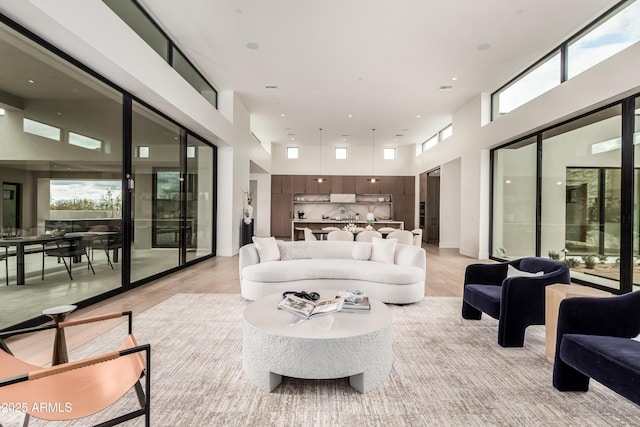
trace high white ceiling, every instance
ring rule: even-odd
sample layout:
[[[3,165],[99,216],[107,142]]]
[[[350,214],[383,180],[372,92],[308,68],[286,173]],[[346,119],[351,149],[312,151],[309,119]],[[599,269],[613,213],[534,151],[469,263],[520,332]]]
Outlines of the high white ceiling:
[[[333,0],[314,1],[293,0],[140,0],[141,4],[219,91],[234,90],[251,113],[251,130],[261,141],[284,144],[318,144],[322,127],[322,144],[371,145],[374,127],[376,145],[402,145],[423,142],[451,122],[453,113],[481,92],[492,92],[617,2],[612,0]],[[439,90],[443,86],[451,86],[450,90]]]

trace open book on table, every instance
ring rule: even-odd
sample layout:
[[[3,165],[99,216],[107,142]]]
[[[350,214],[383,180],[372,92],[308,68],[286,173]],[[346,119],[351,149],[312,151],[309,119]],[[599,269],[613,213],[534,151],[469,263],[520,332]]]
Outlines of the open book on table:
[[[291,295],[286,295],[283,299],[277,306],[278,309],[282,309],[300,317],[308,319],[323,315],[324,315],[339,311],[342,307],[343,301],[341,298],[337,298],[329,300],[314,302]]]

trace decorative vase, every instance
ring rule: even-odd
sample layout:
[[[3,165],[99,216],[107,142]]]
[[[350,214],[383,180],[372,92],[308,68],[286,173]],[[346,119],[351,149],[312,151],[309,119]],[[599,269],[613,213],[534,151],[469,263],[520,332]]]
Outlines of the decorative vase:
[[[252,220],[253,211],[253,207],[250,205],[248,205],[245,207],[244,218],[243,220],[245,224],[250,224]]]

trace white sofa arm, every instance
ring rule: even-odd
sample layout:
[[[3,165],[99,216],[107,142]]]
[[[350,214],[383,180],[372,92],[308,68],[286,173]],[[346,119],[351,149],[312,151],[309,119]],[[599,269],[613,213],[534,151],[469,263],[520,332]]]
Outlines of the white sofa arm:
[[[407,245],[397,244],[394,259],[394,263],[398,265],[417,267],[421,269],[426,273],[426,251],[422,248],[411,245]]]
[[[239,277],[242,281],[242,271],[244,267],[251,265],[258,264],[260,261],[257,249],[253,243],[242,246],[239,251]]]

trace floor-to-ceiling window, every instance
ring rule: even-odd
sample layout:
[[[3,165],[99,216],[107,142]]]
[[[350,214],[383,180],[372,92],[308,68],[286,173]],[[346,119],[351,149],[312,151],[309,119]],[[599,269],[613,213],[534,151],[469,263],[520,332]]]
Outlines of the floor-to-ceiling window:
[[[45,308],[66,304],[85,305],[144,282],[187,263],[215,254],[215,147],[175,122],[135,99],[119,88],[51,46],[41,42],[0,14],[0,181],[3,191],[3,202],[0,206],[0,246],[9,252],[6,284],[0,282],[0,329],[36,319]],[[82,249],[82,257],[59,258],[61,248]],[[0,277],[5,281],[5,262],[0,264]],[[125,127],[129,116],[133,124]]]
[[[189,134],[187,138],[186,163],[187,168],[186,197],[186,231],[185,235],[186,261],[190,261],[200,257],[210,255],[213,251],[213,220],[211,207],[214,203],[213,179],[214,152],[212,147],[204,143],[201,139]]]
[[[122,228],[121,198],[122,190],[122,120],[123,98],[121,93],[83,70],[67,62],[5,25],[0,23],[0,107],[4,113],[0,117],[0,181],[3,185],[2,223],[3,243],[9,250],[8,283],[0,285],[0,328],[38,316],[44,308],[86,300],[120,287],[122,283],[120,258],[112,256],[115,248],[106,253],[98,248],[105,235],[116,239]],[[79,260],[59,259],[49,254],[58,244],[82,247],[88,255]],[[51,231],[56,228],[66,231],[66,237],[60,241],[48,241]],[[107,261],[107,253],[114,262]]]
[[[501,258],[517,258],[535,253],[536,241],[536,160],[537,153],[536,138],[532,137],[493,152],[493,211],[492,255]]]
[[[572,270],[572,277],[619,290],[620,268],[620,244],[621,150],[621,106],[617,105],[570,122],[542,133],[542,215],[541,256],[561,254]]]
[[[640,222],[637,161],[624,161],[623,147],[624,129],[635,128],[636,132],[631,138],[638,143],[638,101],[635,105],[636,115],[624,112],[629,99],[620,102],[550,128],[492,151],[493,182],[492,237],[491,253],[494,258],[507,259],[525,256],[538,256],[560,259],[569,265],[573,280],[590,284],[617,292],[630,290],[633,284],[640,284],[640,266],[636,263],[639,249],[638,232]],[[630,234],[623,219],[634,216],[634,230],[633,251],[630,242],[625,248],[624,239]],[[632,194],[631,179],[625,181],[624,176],[628,171],[637,183]],[[634,195],[625,212],[624,203],[626,195]],[[635,214],[630,211],[633,203]]]
[[[180,128],[176,125],[137,103],[133,103],[132,144],[133,157],[132,176],[135,182],[132,200],[132,216],[131,281],[136,281],[180,265],[180,251],[179,244],[181,211],[180,194]]]

